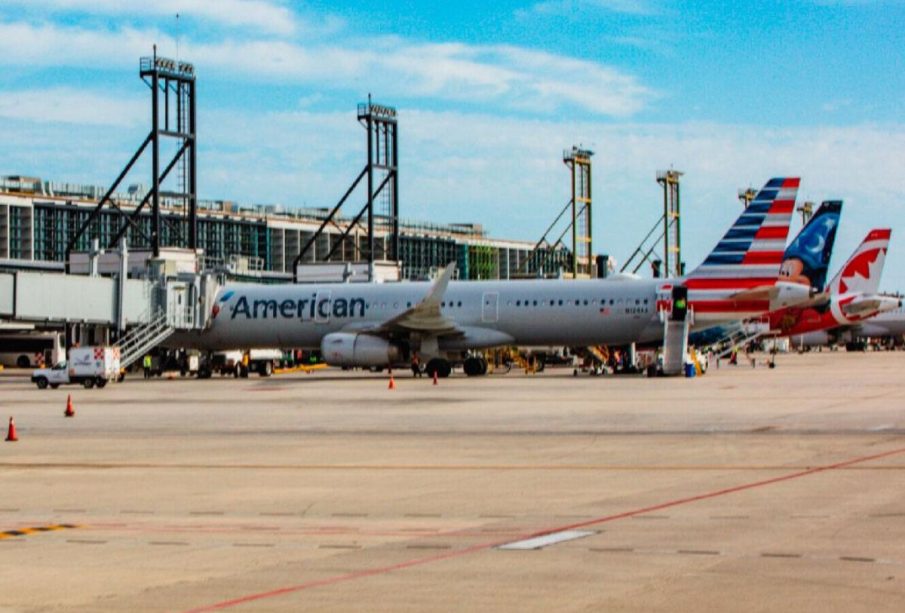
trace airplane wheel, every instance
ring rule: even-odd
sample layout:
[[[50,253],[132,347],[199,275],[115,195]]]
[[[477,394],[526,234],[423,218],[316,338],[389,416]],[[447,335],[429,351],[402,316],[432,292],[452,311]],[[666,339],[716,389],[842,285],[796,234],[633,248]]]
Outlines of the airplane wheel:
[[[468,376],[478,376],[486,373],[486,362],[484,362],[482,370],[482,361],[480,358],[470,357],[465,359],[463,366],[464,373]]]
[[[445,378],[449,376],[452,369],[450,364],[447,360],[439,358],[434,358],[429,361],[426,367],[425,371],[428,376],[433,377],[435,372],[439,378]]]
[[[482,375],[486,375],[488,371],[488,363],[486,359],[484,358],[479,358],[480,365],[481,369],[480,374]]]

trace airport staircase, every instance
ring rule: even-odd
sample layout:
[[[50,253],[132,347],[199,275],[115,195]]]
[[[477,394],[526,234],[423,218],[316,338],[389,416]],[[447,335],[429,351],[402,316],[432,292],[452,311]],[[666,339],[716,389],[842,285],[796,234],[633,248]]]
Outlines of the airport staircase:
[[[174,333],[176,329],[171,325],[167,312],[161,309],[152,316],[147,323],[131,328],[119,341],[115,346],[120,350],[120,368],[126,368]]]
[[[585,349],[593,358],[600,365],[604,367],[607,365],[609,358],[609,348],[606,346],[589,346]]]
[[[717,358],[723,358],[730,354],[734,349],[742,348],[749,343],[756,340],[769,333],[769,326],[759,323],[753,323],[737,322],[736,324],[728,328],[725,335],[705,349],[713,351]]]

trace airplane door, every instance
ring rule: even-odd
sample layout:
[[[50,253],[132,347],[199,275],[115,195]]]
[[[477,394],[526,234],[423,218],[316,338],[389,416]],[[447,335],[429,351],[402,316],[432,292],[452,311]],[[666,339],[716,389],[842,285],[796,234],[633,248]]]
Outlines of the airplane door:
[[[332,290],[319,290],[316,295],[315,316],[315,322],[319,324],[327,324],[330,320],[330,315],[332,307]]]
[[[498,292],[484,292],[482,300],[482,321],[486,323],[498,322],[499,310],[499,296]]]

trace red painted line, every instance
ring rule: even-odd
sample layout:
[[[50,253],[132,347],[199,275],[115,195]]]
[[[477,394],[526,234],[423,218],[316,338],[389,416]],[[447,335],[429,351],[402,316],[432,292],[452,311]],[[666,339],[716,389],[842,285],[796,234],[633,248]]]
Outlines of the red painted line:
[[[656,511],[753,489],[816,474],[905,453],[905,447],[894,450],[847,460],[832,464],[812,468],[768,479],[753,482],[674,500],[629,511],[565,525],[545,529],[518,537],[478,544],[462,549],[426,557],[417,558],[395,564],[335,576],[259,593],[244,596],[189,610],[185,613],[202,613],[221,610],[257,601],[299,592],[306,590],[388,573],[404,569],[463,556],[485,550],[516,540],[524,540],[563,531],[594,526]]]

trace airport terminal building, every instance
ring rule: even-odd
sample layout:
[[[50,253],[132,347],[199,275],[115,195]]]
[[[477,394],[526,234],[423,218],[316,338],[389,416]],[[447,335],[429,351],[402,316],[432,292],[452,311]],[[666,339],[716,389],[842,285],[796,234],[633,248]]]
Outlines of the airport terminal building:
[[[225,200],[199,200],[196,232],[208,267],[223,267],[235,274],[275,282],[292,280],[294,259],[328,216],[328,210],[267,205],[244,206]],[[32,268],[62,270],[67,246],[105,193],[105,187],[49,181],[34,177],[8,176],[0,178],[0,268]],[[423,279],[452,260],[457,263],[459,278],[475,280],[552,276],[569,267],[571,252],[561,244],[554,248],[525,241],[490,238],[480,224],[442,224],[400,220],[399,248],[402,279]],[[337,217],[317,238],[303,260],[309,262],[351,262],[360,260],[366,239],[365,232],[355,226],[339,248],[335,244],[349,227],[350,219]],[[74,249],[87,252],[92,238],[99,238],[102,245],[110,241],[122,224],[122,214],[134,212],[146,190],[143,185],[134,185],[112,197],[116,207],[105,207]],[[186,214],[181,201],[161,195],[162,240],[168,244],[179,244],[183,239],[179,234]],[[144,249],[142,233],[128,230],[129,249]],[[136,216],[135,223],[146,231],[152,222],[149,211],[142,211]],[[387,240],[388,232],[375,220],[378,253],[386,251],[378,242]]]

